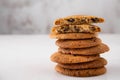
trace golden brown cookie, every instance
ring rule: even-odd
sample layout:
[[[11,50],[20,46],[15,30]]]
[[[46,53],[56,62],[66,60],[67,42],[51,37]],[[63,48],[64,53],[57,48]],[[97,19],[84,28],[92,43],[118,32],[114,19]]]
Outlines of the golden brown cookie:
[[[102,67],[107,64],[107,62],[104,58],[100,58],[98,59],[93,61],[82,63],[68,64],[58,64],[58,66],[68,69],[87,69],[98,68]]]
[[[98,26],[94,25],[86,24],[82,25],[55,25],[53,28],[52,26],[51,33],[59,34],[70,33],[91,33],[100,32],[101,30]]]
[[[56,71],[62,74],[70,76],[84,77],[96,76],[104,74],[106,72],[106,68],[104,67],[91,69],[84,69],[86,70],[82,69],[84,70],[78,69],[73,70],[75,69],[66,69],[61,67],[57,65],[55,68]]]
[[[101,39],[97,38],[94,38],[90,39],[83,39],[79,40],[81,39],[77,40],[78,39],[74,40],[70,39],[72,40],[66,40],[60,39],[56,41],[56,45],[62,48],[85,48],[99,45],[100,43],[101,45]]]
[[[60,39],[85,39],[97,37],[99,35],[96,33],[73,33],[59,34],[55,34],[51,33],[50,36],[51,38]]]
[[[95,60],[99,58],[99,55],[83,56],[79,56],[75,55],[65,54],[57,52],[55,53],[51,56],[51,59],[53,62],[66,64],[77,63],[87,62]]]
[[[93,55],[103,53],[109,51],[109,47],[105,44],[102,43],[98,45],[93,47],[85,48],[74,48],[76,49],[72,48],[73,49],[67,48],[58,48],[58,51],[64,53],[68,54],[72,54],[85,55]]]
[[[74,16],[69,16],[64,18],[60,18],[56,20],[55,20],[54,24],[57,25],[63,25],[67,24],[72,25],[76,25],[87,24],[96,23],[100,23],[104,22],[104,19],[99,17],[93,16],[79,15],[72,15]]]

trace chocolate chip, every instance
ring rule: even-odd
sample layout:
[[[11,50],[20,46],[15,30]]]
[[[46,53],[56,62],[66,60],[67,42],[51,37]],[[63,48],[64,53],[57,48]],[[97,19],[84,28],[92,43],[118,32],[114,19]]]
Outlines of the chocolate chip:
[[[79,32],[80,31],[79,28],[78,29],[75,25],[74,28],[75,32]]]
[[[97,18],[92,18],[90,19],[94,22],[98,22],[100,20]]]
[[[63,27],[63,31],[68,31],[69,29],[69,27],[65,26]]]
[[[90,30],[95,31],[95,27],[94,26],[90,26],[89,28]]]
[[[64,33],[68,31],[69,29],[69,27],[68,26],[64,26],[62,27],[57,30],[59,33]]]
[[[62,31],[61,30],[57,30],[58,33],[62,33]]]
[[[69,22],[74,22],[76,20],[72,18],[71,18],[66,20]]]
[[[80,21],[80,23],[86,23],[86,18],[82,18]]]

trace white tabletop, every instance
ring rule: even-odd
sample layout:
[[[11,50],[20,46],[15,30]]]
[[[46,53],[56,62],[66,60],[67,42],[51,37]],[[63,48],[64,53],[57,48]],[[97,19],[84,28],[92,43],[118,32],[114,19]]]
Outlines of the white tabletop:
[[[50,55],[56,51],[57,51],[57,47],[55,44],[55,40],[48,37],[48,35],[9,35],[1,35],[0,38],[0,80],[82,80],[80,79],[85,80],[119,80],[120,76],[120,54],[120,35],[116,34],[100,34],[99,36],[102,40],[105,43],[109,46],[111,50],[108,52],[104,54],[101,55],[108,60],[107,71],[107,73],[103,75],[94,77],[85,77],[83,78],[79,77],[75,77],[65,76],[58,73],[54,70],[55,63],[51,62],[49,56],[50,58]]]

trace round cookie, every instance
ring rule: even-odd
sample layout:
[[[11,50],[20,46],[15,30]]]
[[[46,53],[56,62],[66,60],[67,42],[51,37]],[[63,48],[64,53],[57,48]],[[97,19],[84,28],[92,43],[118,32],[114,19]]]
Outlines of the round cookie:
[[[100,32],[101,31],[100,27],[99,27],[95,25],[87,24],[83,24],[85,25],[55,25],[53,28],[52,26],[51,33],[59,34],[70,33],[91,33]]]
[[[94,16],[80,15],[75,15],[71,16],[68,16],[64,18],[60,18],[56,20],[55,20],[54,24],[57,25],[63,25],[67,24],[72,25],[76,25],[87,24],[96,23],[100,23],[104,22],[104,19],[99,17]]]
[[[62,48],[86,48],[99,45],[100,43],[101,45],[101,39],[97,38],[93,38],[89,39],[82,39],[76,40],[78,39],[74,40],[70,39],[72,40],[66,40],[60,39],[56,41],[56,45]]]
[[[72,54],[85,55],[93,55],[103,53],[109,51],[109,47],[105,44],[102,43],[98,45],[93,47],[85,48],[74,48],[76,49],[72,48],[74,49],[66,48],[58,48],[58,51],[64,53],[68,54]]]
[[[107,61],[103,58],[99,58],[99,59],[92,61],[83,63],[69,64],[58,64],[58,66],[68,69],[89,69],[98,68],[102,67],[107,64]]]
[[[65,54],[57,52],[51,55],[51,61],[58,63],[67,64],[78,63],[87,62],[95,60],[99,58],[99,55],[83,56],[79,56],[75,55]]]
[[[87,39],[97,37],[99,35],[96,33],[72,33],[60,34],[56,34],[52,33],[48,36],[50,36],[50,38],[61,39]]]
[[[61,67],[57,65],[55,68],[56,71],[62,74],[70,76],[83,77],[97,76],[100,75],[104,74],[106,72],[106,68],[104,67],[91,69],[84,69],[86,70],[82,69],[84,70],[76,69],[78,70],[74,69],[66,69]]]

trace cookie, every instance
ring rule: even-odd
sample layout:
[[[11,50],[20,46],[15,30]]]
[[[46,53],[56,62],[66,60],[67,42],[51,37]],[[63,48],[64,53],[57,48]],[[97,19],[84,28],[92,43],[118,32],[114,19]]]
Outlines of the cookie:
[[[74,49],[66,48],[58,48],[58,52],[66,53],[67,54],[72,54],[85,55],[93,55],[103,53],[109,51],[109,47],[105,44],[102,43],[98,45],[93,47],[85,48],[74,48],[76,49],[72,48]]]
[[[99,17],[93,16],[79,15],[72,15],[74,16],[69,16],[64,18],[60,18],[56,20],[55,20],[54,24],[57,25],[63,25],[67,24],[72,25],[76,25],[87,24],[96,23],[100,23],[104,22],[104,19]]]
[[[92,61],[83,63],[69,64],[58,64],[58,66],[68,69],[87,69],[98,68],[102,67],[107,64],[107,61],[103,58],[99,58],[99,59]]]
[[[56,34],[52,33],[49,35],[51,38],[60,39],[87,39],[97,37],[99,35],[96,33],[74,33],[60,34]]]
[[[76,40],[78,39],[74,40],[70,39],[72,40],[66,40],[60,39],[56,41],[56,45],[62,48],[85,48],[99,45],[100,43],[101,45],[101,39],[97,38],[94,38],[90,39],[82,39]]]
[[[69,64],[74,63],[78,63],[87,62],[95,60],[99,58],[99,55],[83,56],[79,56],[75,55],[65,54],[57,52],[55,53],[51,56],[51,61],[58,63]]]
[[[101,30],[98,26],[94,25],[86,24],[82,25],[55,25],[53,28],[52,26],[51,33],[59,34],[70,33],[91,33],[100,32]]]
[[[84,69],[86,70],[82,69],[84,70],[78,69],[69,69],[63,68],[57,65],[55,68],[56,71],[62,74],[70,76],[84,77],[96,76],[104,74],[106,72],[106,68],[104,67],[91,69]]]

